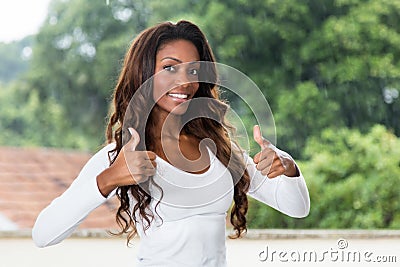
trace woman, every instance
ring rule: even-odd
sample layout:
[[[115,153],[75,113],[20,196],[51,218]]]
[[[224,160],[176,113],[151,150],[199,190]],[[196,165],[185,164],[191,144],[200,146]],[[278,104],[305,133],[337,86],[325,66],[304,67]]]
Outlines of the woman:
[[[126,55],[123,67],[114,92],[114,106],[106,132],[108,144],[91,158],[70,187],[41,212],[34,226],[32,235],[36,244],[41,247],[57,244],[69,236],[90,212],[116,194],[121,202],[116,217],[123,233],[128,233],[128,241],[138,233],[140,237],[140,246],[137,257],[139,266],[226,266],[225,237],[226,213],[234,200],[230,213],[230,221],[235,231],[235,237],[239,237],[246,230],[247,194],[293,217],[305,217],[309,211],[309,196],[304,179],[292,158],[286,153],[276,148],[263,138],[258,126],[254,127],[254,138],[261,148],[253,159],[247,156],[229,136],[230,127],[224,117],[227,106],[219,98],[216,85],[217,79],[214,63],[214,57],[204,35],[196,25],[186,21],[181,21],[175,24],[167,22],[145,30],[135,39]],[[194,104],[199,100],[200,108]]]

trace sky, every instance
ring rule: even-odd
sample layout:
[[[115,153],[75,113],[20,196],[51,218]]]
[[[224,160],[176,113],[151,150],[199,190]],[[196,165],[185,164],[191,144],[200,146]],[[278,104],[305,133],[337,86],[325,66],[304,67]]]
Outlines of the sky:
[[[37,33],[47,14],[47,7],[51,0],[0,0],[0,42],[10,42],[15,40],[19,40],[28,35]]]

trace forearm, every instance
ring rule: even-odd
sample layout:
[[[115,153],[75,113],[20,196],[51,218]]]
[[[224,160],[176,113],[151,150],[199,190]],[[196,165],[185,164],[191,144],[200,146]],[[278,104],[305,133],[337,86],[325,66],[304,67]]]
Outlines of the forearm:
[[[107,200],[101,193],[97,184],[97,176],[109,167],[108,154],[107,154],[111,147],[107,146],[93,156],[85,165],[78,176],[67,190],[60,196],[52,201],[39,215],[32,230],[32,238],[37,246],[42,247],[57,244],[70,235],[88,215],[92,211]],[[111,197],[112,193],[107,195]]]
[[[112,168],[108,168],[102,172],[96,177],[97,185],[98,188],[103,197],[105,197],[109,196],[111,192],[115,190],[118,186],[117,185],[112,178],[113,177],[115,177],[113,173],[113,169]]]
[[[249,191],[249,195],[258,200],[292,217],[304,217],[308,215],[310,207],[310,202],[308,190],[303,176],[297,167],[297,171],[299,172],[297,177],[290,177],[283,175],[271,179],[263,175],[255,169],[255,166],[249,161],[248,167],[247,169],[251,178],[251,183]]]
[[[100,194],[94,179],[93,179],[83,182],[85,183],[80,182],[73,184],[61,196],[57,198],[39,214],[32,231],[32,237],[35,243],[39,247],[44,247],[56,244],[60,242],[71,235],[72,233],[89,214],[92,211],[105,202],[107,199]]]
[[[309,196],[306,184],[304,179],[302,176],[294,178],[290,177],[281,176],[277,184],[275,191],[275,199],[278,210],[290,216],[299,218],[307,216],[309,214],[310,204]]]

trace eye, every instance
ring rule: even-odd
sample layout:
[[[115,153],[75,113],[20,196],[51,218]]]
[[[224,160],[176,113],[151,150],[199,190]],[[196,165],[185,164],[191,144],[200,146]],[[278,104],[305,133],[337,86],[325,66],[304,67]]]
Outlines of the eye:
[[[197,76],[199,72],[199,70],[197,69],[190,69],[189,72],[190,75],[194,75]]]
[[[163,66],[163,69],[169,72],[176,72],[176,70],[175,66],[170,65],[167,65]]]

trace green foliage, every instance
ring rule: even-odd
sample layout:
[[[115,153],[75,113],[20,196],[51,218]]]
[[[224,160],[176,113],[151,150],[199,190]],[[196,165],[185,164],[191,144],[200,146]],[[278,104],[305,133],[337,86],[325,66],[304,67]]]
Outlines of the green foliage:
[[[19,82],[13,83],[7,86],[1,86],[0,91],[0,123],[0,143],[9,146],[42,146],[65,147],[88,149],[89,147],[86,140],[70,130],[70,125],[65,115],[61,106],[52,99],[43,100],[39,98],[39,93],[34,90],[30,90],[26,83]]]
[[[321,129],[335,125],[341,127],[344,123],[336,118],[340,118],[339,113],[339,105],[335,102],[329,99],[320,88],[319,90],[313,82],[305,82],[297,85],[295,89],[289,93],[283,93],[277,97],[278,111],[275,116],[277,132],[279,144],[284,144],[288,147],[293,147],[292,155],[296,157],[300,157],[301,149],[294,149],[304,147],[308,137],[313,136],[319,136]]]
[[[339,131],[327,130],[322,133],[321,141],[311,139],[305,152],[310,158],[310,162],[306,164],[306,168],[313,176],[317,175],[320,183],[318,196],[316,196],[314,207],[315,214],[320,218],[320,227],[327,227],[377,228],[390,227],[400,223],[394,220],[400,209],[400,204],[396,187],[400,180],[400,140],[382,126],[377,125],[373,127],[367,135],[361,135],[359,131],[343,129]],[[313,162],[319,163],[313,166]],[[336,201],[336,205],[331,204]]]
[[[400,121],[396,119],[400,116],[400,104],[398,93],[400,86],[398,57],[400,52],[399,48],[400,32],[397,25],[400,25],[399,1],[384,0],[372,1],[331,0],[325,1],[308,0],[294,1],[259,0],[251,1],[234,0],[188,1],[177,0],[165,2],[157,1],[152,3],[154,14],[152,21],[171,20],[184,17],[192,19],[200,25],[205,32],[219,61],[234,67],[249,75],[261,89],[269,102],[274,113],[277,127],[277,138],[282,148],[299,157],[307,138],[319,132],[328,125],[343,126],[360,129],[365,132],[376,123],[382,124],[400,134]],[[313,100],[319,103],[307,111]],[[314,122],[300,127],[305,120]]]
[[[399,78],[400,64],[394,59],[400,55],[400,33],[396,26],[400,21],[400,4],[396,1],[380,0],[382,1],[368,1],[355,3],[344,1],[338,1],[338,6],[347,5],[349,11],[340,16],[332,16],[326,19],[320,30],[312,33],[310,37],[310,42],[302,48],[301,54],[307,61],[311,61],[315,72],[320,84],[327,90],[329,97],[341,106],[341,117],[347,126],[356,127],[364,131],[368,130],[374,123],[381,123],[394,130],[396,134],[400,134],[400,126],[397,119],[400,113],[400,103],[387,97],[387,88],[399,88]],[[366,115],[369,119],[365,120]]]
[[[52,99],[60,105],[64,113],[72,122],[71,127],[92,141],[94,136],[102,139],[104,128],[104,119],[107,115],[109,98],[117,77],[123,55],[130,41],[145,27],[166,20],[190,19],[199,25],[205,32],[219,61],[237,68],[251,77],[261,89],[269,102],[274,113],[277,127],[277,139],[282,149],[289,151],[296,157],[300,157],[308,137],[316,135],[327,126],[345,126],[366,131],[377,122],[393,129],[397,136],[400,132],[400,121],[395,119],[400,116],[400,102],[398,96],[399,80],[399,65],[395,59],[399,57],[400,34],[395,25],[400,25],[399,4],[391,0],[368,1],[331,0],[322,2],[314,0],[289,1],[257,0],[249,2],[241,0],[185,1],[181,0],[161,1],[110,1],[109,7],[102,1],[73,0],[67,1],[54,0],[51,4],[47,18],[39,33],[35,38],[33,48],[33,57],[27,80],[30,87],[38,92],[40,99]],[[250,116],[243,112],[242,117]]]
[[[29,61],[31,54],[31,50],[32,38],[33,37],[29,36],[19,41],[15,41],[10,43],[0,43],[0,83],[7,83],[17,78],[28,69],[29,65]]]
[[[365,136],[356,130],[350,130],[345,128],[333,129],[327,129],[322,132],[320,138],[311,138],[307,144],[305,153],[309,160],[301,162],[299,164],[306,179],[312,202],[310,214],[306,219],[295,219],[283,216],[276,211],[272,210],[252,199],[249,213],[249,226],[256,228],[280,228],[284,227],[309,228],[361,228],[365,229],[378,228],[398,228],[400,224],[400,203],[397,186],[400,182],[400,139],[381,125],[376,125]]]
[[[276,125],[278,146],[298,158],[309,187],[312,203],[311,215],[304,219],[289,218],[252,200],[249,215],[250,227],[306,227],[400,228],[399,201],[395,191],[399,177],[399,157],[400,113],[400,62],[400,2],[389,0],[297,0],[230,0],[110,1],[108,6],[102,1],[74,0],[53,0],[46,20],[37,36],[11,44],[0,44],[0,144],[5,145],[69,147],[95,151],[103,141],[105,121],[109,107],[109,99],[117,78],[123,56],[132,39],[143,29],[158,22],[185,19],[195,22],[204,30],[219,62],[235,67],[250,77],[261,89],[272,109]],[[256,123],[248,108],[232,98],[230,102],[247,129]],[[25,61],[20,58],[21,49],[29,45],[33,51],[33,57]],[[246,133],[239,131],[240,143],[247,145]],[[249,143],[251,154],[259,148],[253,141]]]
[[[146,14],[140,5],[140,0],[133,3],[122,1],[110,1],[110,7],[101,1],[90,2],[85,0],[73,0],[69,1],[53,1],[50,7],[47,19],[35,39],[34,54],[32,61],[32,68],[28,76],[28,81],[43,100],[52,99],[61,105],[64,113],[70,122],[71,131],[78,133],[88,141],[90,147],[95,148],[102,142],[106,116],[108,111],[108,102],[115,84],[123,55],[131,40],[145,25]]]

